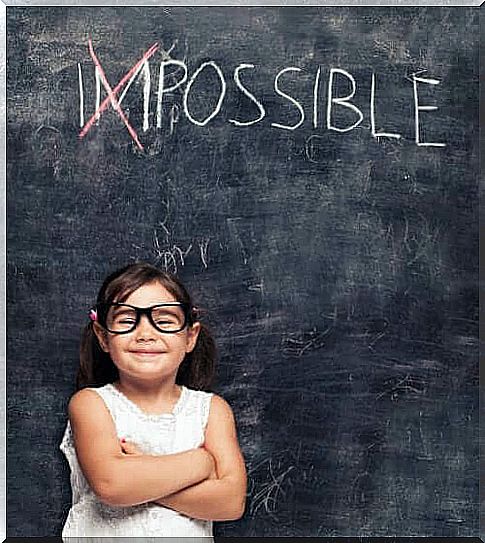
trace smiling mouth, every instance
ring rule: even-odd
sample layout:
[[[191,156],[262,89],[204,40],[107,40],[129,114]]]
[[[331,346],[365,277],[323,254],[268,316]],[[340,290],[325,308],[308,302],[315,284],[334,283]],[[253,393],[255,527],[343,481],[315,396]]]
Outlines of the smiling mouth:
[[[141,351],[129,351],[133,354],[140,356],[148,356],[146,357],[154,356],[162,354],[164,354],[164,352],[160,351],[145,351],[139,350]]]

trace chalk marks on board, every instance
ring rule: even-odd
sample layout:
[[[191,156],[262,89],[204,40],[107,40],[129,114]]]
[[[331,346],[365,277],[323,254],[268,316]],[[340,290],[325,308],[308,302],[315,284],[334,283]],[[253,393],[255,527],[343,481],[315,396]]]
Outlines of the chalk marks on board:
[[[249,470],[250,486],[248,494],[250,498],[249,503],[249,515],[255,517],[261,508],[267,514],[276,519],[276,514],[278,506],[278,501],[285,495],[286,491],[285,487],[288,485],[290,475],[296,466],[292,464],[286,465],[291,459],[291,455],[286,454],[286,451],[282,451],[281,458],[276,458],[270,457],[263,460]],[[264,480],[256,482],[252,477],[252,472],[264,473]]]
[[[197,254],[204,268],[207,269],[209,264],[209,258],[208,254],[210,241],[209,237],[202,238],[190,244],[184,248],[174,243],[173,244],[160,242],[156,228],[153,235],[153,246],[152,250],[155,262],[160,265],[166,270],[172,273],[177,274],[180,268],[185,266],[187,256],[192,252]],[[197,249],[193,247],[195,242]]]
[[[404,377],[396,376],[389,378],[383,383],[379,384],[382,386],[383,390],[377,393],[375,397],[376,401],[384,397],[388,397],[392,401],[396,401],[402,395],[410,393],[412,394],[421,395],[426,393],[426,381],[422,376],[407,374]]]
[[[244,264],[247,264],[249,259],[249,253],[247,249],[245,241],[242,240],[248,235],[241,232],[245,229],[238,223],[239,219],[238,216],[234,218],[227,218],[226,221],[229,231],[230,235],[235,239],[240,248],[242,255]]]
[[[62,134],[60,130],[53,126],[43,124],[34,131],[33,144],[35,147],[35,154],[36,160],[52,169],[53,177],[58,178],[61,168],[62,140],[63,142]]]
[[[193,245],[191,244],[184,250],[175,244],[170,247],[162,248],[160,245],[156,232],[154,234],[154,248],[156,255],[155,259],[157,264],[162,264],[164,270],[177,274],[179,266],[185,266],[185,259],[190,252]]]
[[[175,102],[169,106],[168,123],[170,134],[174,133],[177,124],[183,119],[195,126],[204,127],[220,115],[223,105],[227,103],[228,81],[233,80],[236,93],[242,94],[259,112],[254,118],[234,118],[230,111],[226,113],[228,123],[236,127],[250,127],[264,120],[268,115],[265,101],[274,99],[275,94],[288,104],[291,117],[297,116],[291,123],[284,119],[270,121],[271,128],[294,131],[302,126],[310,114],[313,130],[344,134],[361,126],[366,116],[363,110],[353,101],[359,91],[368,97],[368,115],[371,137],[377,140],[387,139],[400,140],[404,134],[387,130],[381,126],[376,104],[378,93],[387,86],[379,83],[378,74],[371,70],[370,81],[357,80],[351,72],[341,67],[329,67],[326,86],[322,76],[322,66],[316,67],[314,75],[297,66],[286,66],[275,72],[272,78],[272,89],[263,92],[263,96],[257,96],[242,78],[242,73],[251,70],[257,75],[261,68],[249,62],[238,63],[229,75],[213,60],[204,61],[190,74],[187,62],[169,57],[173,47],[163,55],[158,65],[158,80],[154,89],[152,83],[153,64],[149,62],[160,47],[157,43],[153,44],[113,88],[110,84],[90,39],[87,46],[93,63],[96,86],[95,111],[85,123],[86,100],[83,70],[80,63],[77,64],[79,95],[79,106],[80,138],[84,137],[109,105],[117,112],[139,150],[145,150],[138,135],[120,105],[136,77],[143,77],[142,94],[142,129],[145,133],[151,128],[161,129],[164,124],[164,96],[182,92],[181,105]],[[435,77],[424,77],[425,71],[419,70],[402,77],[410,83],[409,98],[414,104],[414,134],[405,134],[419,147],[445,147],[446,142],[424,141],[422,135],[423,114],[436,111],[438,106],[427,104],[420,95],[423,86],[437,86],[441,82]],[[214,95],[205,106],[208,111],[195,113],[194,106],[201,88],[200,79],[203,84],[208,82]],[[310,80],[307,95],[295,97],[286,90],[291,81],[300,78]],[[156,98],[156,115],[149,114],[152,91]],[[100,103],[101,84],[108,96]],[[323,104],[321,98],[321,90],[325,85],[326,97]],[[325,123],[320,122],[321,112],[325,109]]]
[[[171,246],[162,246],[155,230],[154,235],[154,244],[153,251],[155,254],[155,258],[156,263],[162,265],[164,269],[174,274],[178,273],[179,267],[183,267],[185,264],[185,260],[193,248],[193,243],[191,243],[184,249],[175,244]],[[198,248],[198,255],[204,268],[208,268],[209,259],[208,256],[208,250],[210,242],[210,238],[203,238],[200,240],[196,241]]]
[[[372,352],[375,352],[375,348],[376,344],[384,338],[388,332],[388,328],[390,324],[390,322],[387,318],[381,317],[380,318],[370,319],[366,324],[366,329],[364,335],[368,343],[367,344],[368,349]]]
[[[308,137],[305,143],[305,155],[310,162],[317,164],[319,163],[326,164],[333,162],[338,161],[338,146],[332,144],[332,142],[329,137],[316,134],[313,134]]]
[[[285,357],[300,357],[309,351],[315,351],[324,347],[326,343],[326,336],[331,333],[333,328],[329,327],[322,331],[318,331],[317,327],[313,327],[310,331],[295,332],[282,339],[282,352]]]

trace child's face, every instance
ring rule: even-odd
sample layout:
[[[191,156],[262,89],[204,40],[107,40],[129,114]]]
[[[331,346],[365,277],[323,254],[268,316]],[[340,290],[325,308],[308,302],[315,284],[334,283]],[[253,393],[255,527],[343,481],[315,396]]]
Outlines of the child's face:
[[[102,349],[109,354],[121,375],[128,376],[134,379],[151,380],[158,378],[167,379],[174,379],[178,369],[186,354],[194,349],[200,328],[200,323],[194,323],[193,327],[187,326],[181,331],[172,334],[160,332],[154,328],[148,319],[147,315],[142,315],[137,327],[131,333],[121,334],[112,334],[103,329],[98,323],[94,323],[94,329]],[[154,282],[140,287],[123,302],[138,307],[147,307],[166,302],[174,302],[179,301],[158,282]]]

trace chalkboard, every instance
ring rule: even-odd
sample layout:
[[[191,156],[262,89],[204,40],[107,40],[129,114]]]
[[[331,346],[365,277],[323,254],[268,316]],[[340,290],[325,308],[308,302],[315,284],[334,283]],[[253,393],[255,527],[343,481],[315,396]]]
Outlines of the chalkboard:
[[[243,519],[214,526],[218,536],[477,536],[479,531],[478,364],[478,65],[479,22],[478,8],[380,7],[75,7],[7,7],[7,266],[8,396],[7,535],[12,536],[58,536],[70,505],[69,469],[58,447],[65,426],[67,401],[74,390],[80,333],[101,282],[109,272],[131,261],[147,261],[179,274],[207,313],[221,352],[215,390],[232,404],[249,476],[247,508]]]

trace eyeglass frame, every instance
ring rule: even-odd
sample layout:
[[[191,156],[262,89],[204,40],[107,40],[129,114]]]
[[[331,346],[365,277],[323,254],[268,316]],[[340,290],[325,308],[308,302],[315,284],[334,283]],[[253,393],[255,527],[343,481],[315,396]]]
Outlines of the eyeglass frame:
[[[96,320],[104,330],[105,329],[109,333],[118,335],[130,333],[134,331],[140,323],[142,315],[146,315],[151,325],[160,333],[173,334],[178,333],[185,329],[188,325],[192,325],[195,320],[191,312],[196,309],[189,304],[182,302],[166,302],[147,307],[139,307],[121,302],[109,302],[107,303],[97,303],[89,312],[95,311],[97,316]],[[136,318],[132,328],[124,331],[115,331],[108,329],[106,324],[103,325],[103,321],[106,323],[106,318],[100,319],[101,314],[107,316],[109,308],[115,306],[128,307],[136,311]],[[169,331],[158,328],[152,316],[152,309],[160,307],[175,307],[173,306],[182,308],[184,315],[184,320],[183,325],[180,329],[173,331],[174,330]],[[102,310],[106,308],[107,308],[104,314]]]

